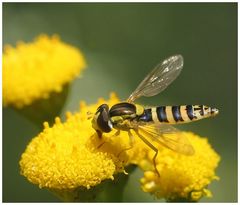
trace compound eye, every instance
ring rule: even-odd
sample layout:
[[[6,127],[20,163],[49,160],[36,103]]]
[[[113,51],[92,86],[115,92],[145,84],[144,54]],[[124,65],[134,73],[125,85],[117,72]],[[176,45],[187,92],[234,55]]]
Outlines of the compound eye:
[[[107,104],[104,104],[100,105],[97,109],[96,113],[104,111],[104,110],[108,112],[109,110],[109,108]]]
[[[109,108],[108,105],[104,104],[100,106],[99,107],[97,111],[97,113],[99,113],[97,120],[97,124],[99,128],[100,128],[102,132],[110,132],[112,129],[112,124],[110,120],[109,112]]]

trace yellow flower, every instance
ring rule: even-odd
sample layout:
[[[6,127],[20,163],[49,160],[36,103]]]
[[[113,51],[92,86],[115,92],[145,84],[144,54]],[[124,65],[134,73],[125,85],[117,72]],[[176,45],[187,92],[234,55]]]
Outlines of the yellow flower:
[[[196,201],[204,195],[209,196],[210,192],[206,187],[216,177],[214,172],[220,157],[215,153],[206,140],[191,133],[186,133],[195,149],[195,155],[190,157],[181,155],[159,146],[159,153],[156,161],[158,170],[161,174],[160,179],[155,172],[152,159],[154,152],[138,137],[134,134],[134,145],[132,149],[128,150],[129,146],[129,137],[127,132],[122,131],[119,136],[115,136],[115,131],[103,135],[100,140],[92,126],[88,112],[95,113],[99,105],[106,103],[111,106],[119,102],[115,94],[111,94],[109,100],[99,99],[98,103],[91,105],[87,105],[83,102],[80,103],[80,111],[74,114],[68,112],[66,122],[62,123],[59,118],[56,118],[53,127],[49,127],[47,122],[44,123],[44,130],[30,142],[22,156],[20,162],[21,174],[25,176],[29,181],[37,185],[41,188],[45,188],[49,189],[66,200],[75,200],[78,196],[80,187],[88,189],[92,188],[104,181],[108,179],[114,180],[114,174],[125,172],[124,168],[130,164],[135,164],[141,167],[145,171],[144,176],[141,180],[143,191],[155,194],[158,198],[163,197],[170,200],[186,198]]]
[[[129,159],[126,153],[119,154],[124,148],[128,146],[128,137],[126,133],[118,137],[110,137],[113,133],[107,134],[103,136],[103,139],[99,139],[91,125],[91,120],[88,120],[87,112],[95,112],[98,106],[104,102],[112,105],[118,102],[117,98],[113,93],[108,102],[101,99],[94,105],[86,106],[84,102],[80,103],[80,112],[73,114],[69,112],[66,114],[67,119],[65,123],[60,122],[60,118],[56,118],[54,127],[50,127],[46,121],[44,124],[44,130],[32,140],[23,154],[20,162],[21,172],[31,182],[45,188],[58,189],[73,189],[79,187],[85,187],[88,189],[93,186],[95,186],[105,179],[114,179],[113,174],[124,171],[124,167]]]
[[[142,187],[143,191],[153,194],[158,198],[164,198],[169,201],[197,201],[204,196],[211,197],[211,192],[207,188],[211,181],[218,178],[215,174],[215,170],[218,165],[220,158],[218,154],[212,149],[208,142],[206,138],[202,138],[190,132],[185,133],[195,150],[195,154],[192,156],[185,156],[174,152],[168,149],[164,148],[159,148],[158,156],[156,162],[158,171],[161,173],[159,178],[151,165],[152,163],[152,157],[153,155],[152,150],[149,150],[148,158],[143,160],[139,163],[144,171],[144,176],[141,180]]]
[[[51,92],[56,92],[58,93],[62,91],[64,85],[72,80],[81,73],[79,72],[86,67],[85,59],[80,51],[76,48],[61,41],[57,34],[50,37],[46,35],[39,35],[34,41],[30,43],[18,42],[16,48],[9,45],[5,46],[3,56],[3,84],[2,82],[3,90],[3,102],[4,106],[11,105],[18,108],[22,108],[23,106],[31,104],[35,100],[48,98]]]

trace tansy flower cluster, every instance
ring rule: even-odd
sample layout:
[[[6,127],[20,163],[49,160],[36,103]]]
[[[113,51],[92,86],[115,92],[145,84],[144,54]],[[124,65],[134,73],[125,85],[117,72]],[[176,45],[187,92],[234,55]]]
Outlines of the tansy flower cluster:
[[[21,174],[25,176],[28,180],[42,188],[46,188],[61,191],[74,192],[77,188],[82,187],[89,189],[108,179],[114,180],[114,174],[122,172],[126,174],[124,168],[130,164],[134,164],[141,168],[144,172],[144,177],[140,180],[143,191],[153,194],[157,197],[172,201],[183,199],[190,201],[197,201],[203,196],[210,196],[210,192],[207,187],[213,179],[218,179],[215,175],[215,170],[220,158],[210,146],[205,138],[201,138],[193,133],[185,133],[195,150],[195,155],[191,156],[183,156],[158,145],[159,153],[156,162],[160,177],[155,172],[152,159],[155,153],[135,135],[133,148],[129,150],[129,138],[127,132],[122,131],[119,136],[115,136],[113,131],[99,138],[92,127],[88,112],[95,113],[98,106],[106,102],[110,107],[120,101],[115,94],[111,94],[108,101],[101,99],[95,104],[91,105],[87,105],[83,102],[80,103],[80,111],[73,114],[69,112],[66,115],[66,122],[61,122],[60,118],[56,118],[54,126],[50,128],[47,122],[44,123],[44,130],[30,142],[22,156],[20,162]]]
[[[3,106],[11,105],[18,108],[31,104],[35,100],[44,98],[47,99],[51,92],[61,92],[64,85],[74,79],[86,66],[85,60],[80,50],[72,46],[61,41],[57,34],[50,37],[46,35],[40,35],[31,43],[18,42],[16,48],[9,45],[4,46],[3,61],[2,81],[3,93]]]
[[[188,132],[183,134],[185,134],[195,150],[195,154],[191,156],[187,156],[180,154],[178,154],[168,149],[163,149],[159,146],[159,156],[156,161],[157,167],[160,173],[160,177],[157,177],[154,169],[148,165],[152,163],[152,150],[148,150],[148,157],[141,162],[141,168],[145,171],[144,176],[141,180],[141,184],[143,191],[153,194],[158,198],[164,198],[168,201],[198,201],[202,196],[212,197],[211,191],[206,188],[214,179],[220,179],[215,175],[214,171],[218,165],[220,158],[207,142],[207,138],[202,138],[190,132]]]

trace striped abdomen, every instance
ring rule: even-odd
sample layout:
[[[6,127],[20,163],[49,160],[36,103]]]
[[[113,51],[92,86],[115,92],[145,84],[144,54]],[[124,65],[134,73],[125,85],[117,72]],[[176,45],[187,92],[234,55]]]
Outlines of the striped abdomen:
[[[162,106],[145,109],[143,115],[139,117],[139,121],[149,122],[162,123],[176,124],[177,123],[185,123],[198,120],[218,114],[218,110],[217,109],[202,105],[183,105],[179,106]]]

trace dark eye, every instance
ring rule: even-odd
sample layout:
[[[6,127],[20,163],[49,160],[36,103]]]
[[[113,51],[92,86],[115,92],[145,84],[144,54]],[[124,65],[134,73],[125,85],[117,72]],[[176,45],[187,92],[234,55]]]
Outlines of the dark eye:
[[[97,109],[96,113],[99,112],[103,112],[101,111],[106,110],[108,113],[109,108],[107,104],[104,104],[100,105]]]
[[[110,120],[109,112],[109,108],[108,105],[104,104],[100,106],[99,107],[97,111],[97,113],[101,113],[98,116],[97,120],[97,124],[99,128],[100,128],[102,132],[110,132],[112,128],[112,124]]]

